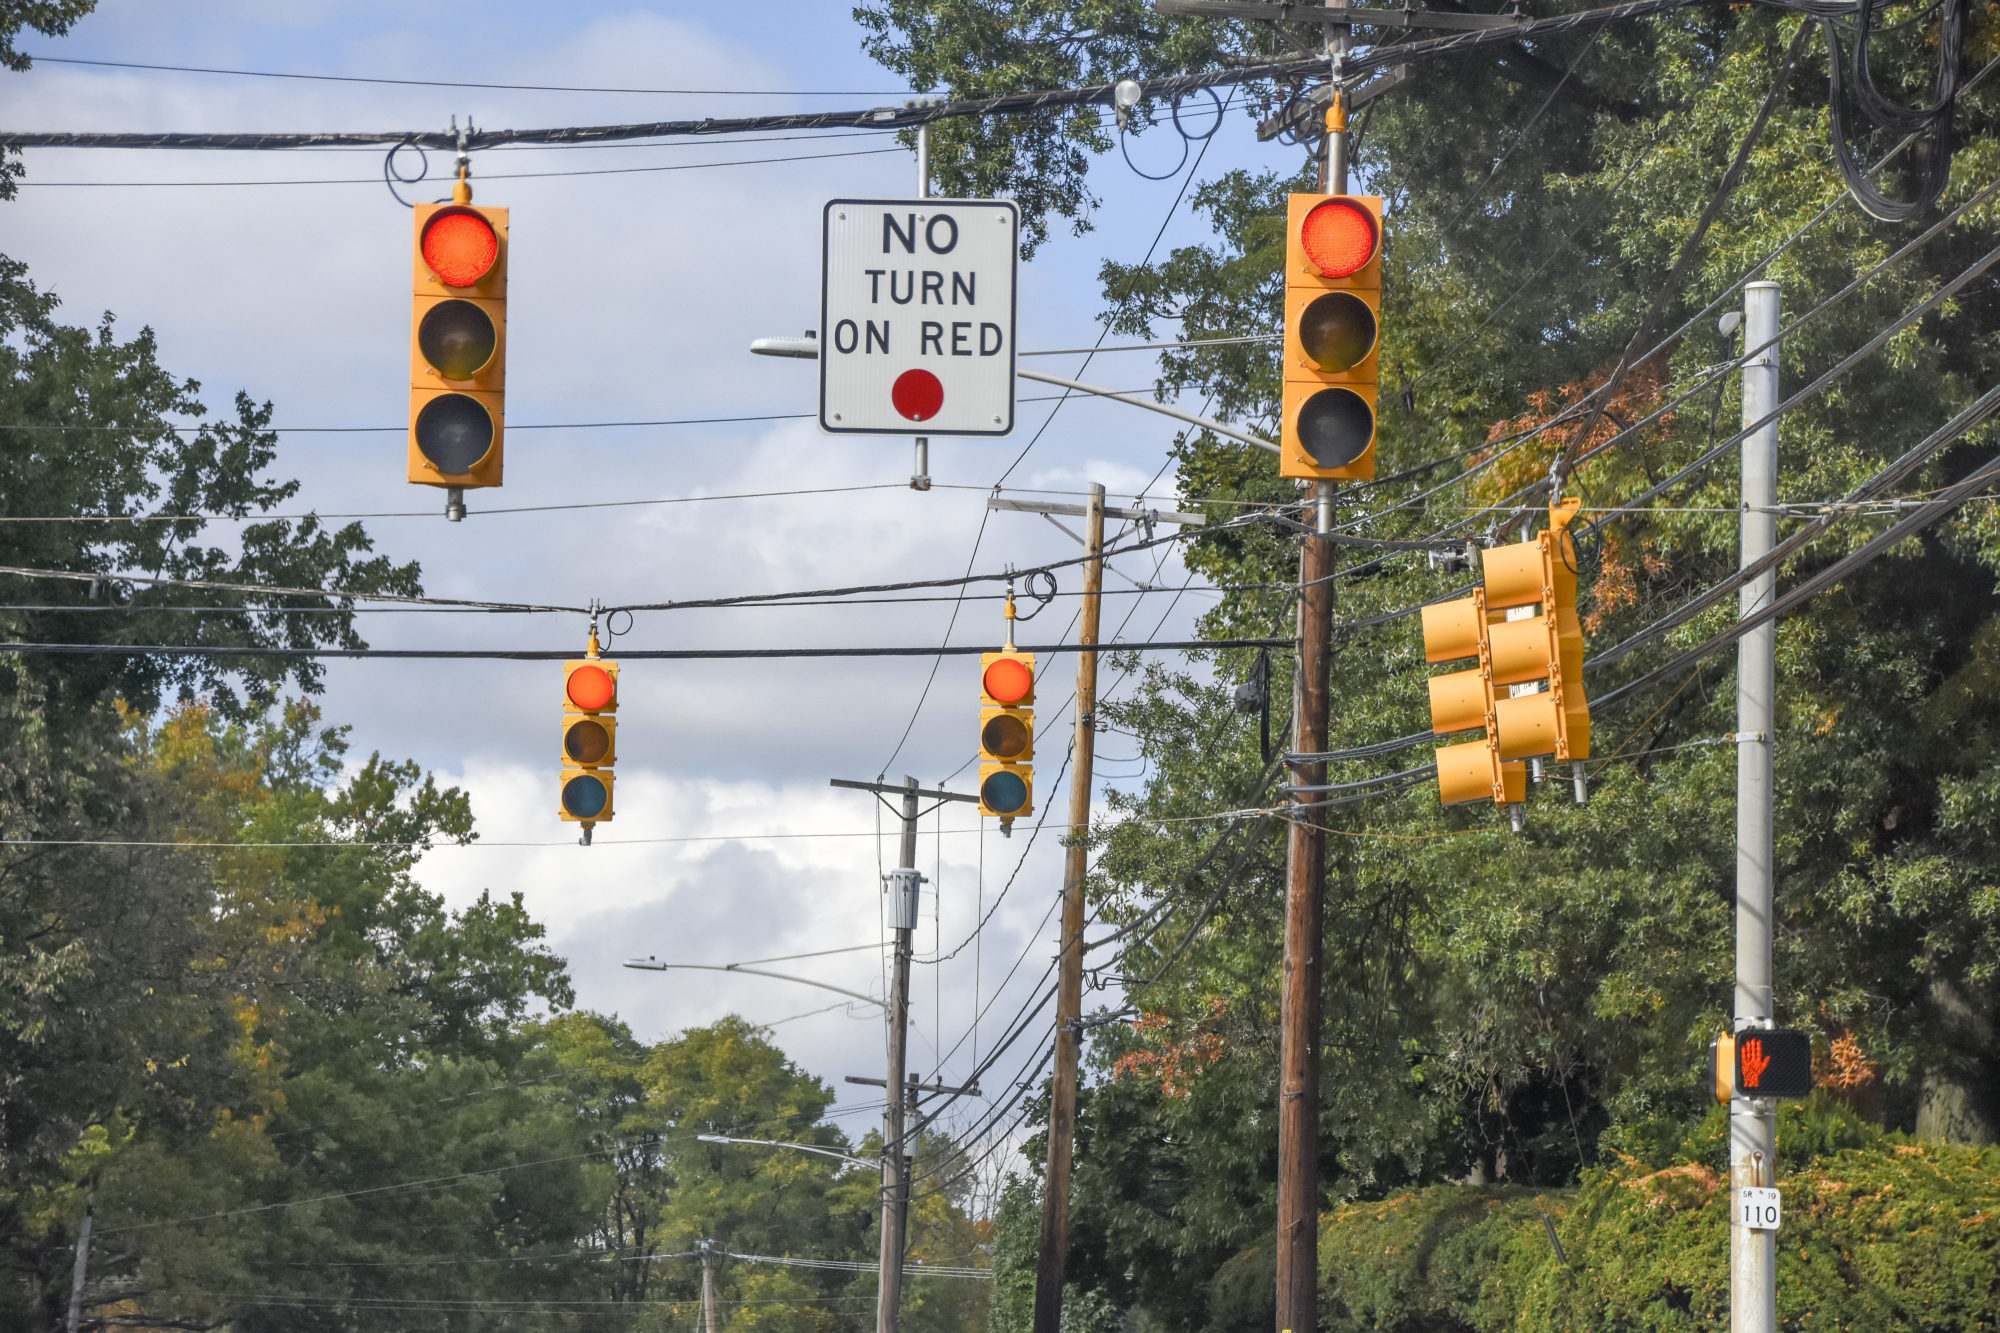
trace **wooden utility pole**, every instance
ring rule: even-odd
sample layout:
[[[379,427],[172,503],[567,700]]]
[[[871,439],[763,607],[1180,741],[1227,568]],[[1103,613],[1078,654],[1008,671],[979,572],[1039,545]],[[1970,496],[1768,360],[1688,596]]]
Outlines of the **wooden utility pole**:
[[[923,878],[916,866],[920,798],[977,803],[977,796],[920,788],[915,778],[906,776],[901,784],[832,779],[832,786],[900,796],[901,840],[899,866],[884,876],[893,940],[893,971],[887,1008],[888,1046],[883,1142],[877,1333],[898,1333],[909,1189],[910,1152],[904,1096],[898,1094],[905,1088],[910,965],[913,933],[917,923]],[[978,1095],[976,1088],[943,1090]],[[873,1083],[871,1078],[850,1081]]]
[[[1068,840],[1065,852],[1053,1078],[1044,1200],[1036,1275],[1033,1333],[1059,1333],[1068,1231],[1069,1200],[1078,1081],[1082,987],[1082,940],[1085,918],[1084,892],[1093,767],[1098,653],[1087,651],[1078,654]],[[1086,553],[1078,644],[1096,645],[1099,635],[1103,563],[1104,485],[1092,483],[1086,510]]]
[[[699,1243],[699,1248],[702,1276],[702,1305],[705,1333],[716,1333],[716,1318],[712,1268],[711,1242],[703,1238]]]
[[[1281,989],[1276,1278],[1276,1329],[1281,1333],[1317,1333],[1318,1231],[1318,1128],[1321,1069],[1320,1035],[1325,883],[1325,839],[1318,811],[1299,811],[1288,828],[1285,930]],[[1329,687],[1333,602],[1334,546],[1326,537],[1332,526],[1333,484],[1322,479],[1314,485],[1314,533],[1303,536],[1300,554],[1297,671],[1294,696],[1294,754],[1325,752],[1329,730]],[[1321,192],[1345,193],[1347,186],[1346,108],[1337,88],[1328,106],[1319,184]],[[1309,761],[1291,765],[1292,785],[1311,788],[1325,783],[1326,765]],[[1336,75],[1348,29],[1326,29]],[[1345,7],[1345,0],[1326,0],[1329,8]]]

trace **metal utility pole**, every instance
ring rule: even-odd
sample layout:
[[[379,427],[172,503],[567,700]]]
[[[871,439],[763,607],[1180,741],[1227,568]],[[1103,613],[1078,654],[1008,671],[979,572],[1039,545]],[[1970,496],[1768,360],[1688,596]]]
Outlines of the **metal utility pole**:
[[[1772,910],[1773,906],[1773,752],[1776,622],[1767,622],[1739,640],[1737,737],[1738,771],[1734,1033],[1773,1026]],[[1750,1229],[1731,1207],[1731,1333],[1775,1333],[1775,1231]],[[1769,415],[1780,402],[1777,346],[1780,306],[1778,283],[1761,281],[1745,285],[1743,332],[1745,349],[1758,349],[1742,363],[1742,421],[1747,426]],[[1776,545],[1777,424],[1771,421],[1742,442],[1740,569],[1765,557]],[[1733,1190],[1775,1186],[1775,1105],[1770,1099],[1737,1095],[1730,1102],[1730,1183]],[[1740,588],[1739,615],[1745,618],[1769,603],[1775,592],[1775,573],[1768,570]]]
[[[922,123],[916,129],[917,198],[924,199],[931,197],[931,128],[929,123]],[[912,490],[927,491],[933,486],[928,467],[929,437],[916,436],[914,468],[909,484]],[[905,107],[916,108],[940,104],[944,100],[937,96],[906,99]]]
[[[711,1242],[704,1238],[698,1243],[702,1273],[702,1304],[705,1333],[716,1333],[715,1316],[715,1301],[713,1284]]]
[[[883,1141],[882,1215],[877,1333],[897,1333],[906,1223],[907,1187],[904,1098],[894,1094],[905,1085],[910,961],[923,877],[916,868],[916,859],[920,796],[942,801],[977,802],[977,796],[934,790],[920,790],[916,778],[906,776],[901,784],[832,779],[832,786],[901,795],[902,838],[898,867],[883,877],[890,900],[890,922],[894,937],[893,968],[888,1009],[888,1050]]]
[[[1034,1304],[1033,1333],[1059,1333],[1067,1246],[1069,1201],[1078,1082],[1082,988],[1082,939],[1085,917],[1084,890],[1093,769],[1098,654],[1084,651],[1078,657],[1068,839],[1065,852],[1051,1107]],[[1103,567],[1104,485],[1092,483],[1086,508],[1086,547],[1079,645],[1096,645],[1099,635]]]
[[[1318,1121],[1321,1068],[1320,1035],[1325,882],[1325,838],[1317,812],[1299,811],[1289,822],[1281,1003],[1276,1282],[1276,1327],[1279,1333],[1317,1333],[1318,1235]],[[1314,486],[1315,533],[1302,538],[1299,580],[1297,675],[1294,696],[1294,751],[1305,754],[1325,752],[1328,743],[1334,558],[1332,541],[1333,484],[1321,479]],[[1320,178],[1321,193],[1347,192],[1346,108],[1337,87],[1328,105]],[[1294,764],[1293,785],[1311,787],[1325,783],[1324,763]],[[1333,74],[1338,73],[1349,29],[1326,29]],[[1326,0],[1328,8],[1345,8],[1345,0]]]
[[[87,1206],[76,1241],[72,1281],[66,1317],[66,1333],[78,1333],[87,1278],[88,1257],[93,1226],[93,1207]]]

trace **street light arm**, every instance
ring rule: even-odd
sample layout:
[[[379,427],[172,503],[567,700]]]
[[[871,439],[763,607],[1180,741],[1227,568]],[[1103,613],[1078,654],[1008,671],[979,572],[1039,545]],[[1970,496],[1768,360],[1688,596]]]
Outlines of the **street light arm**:
[[[1277,444],[1234,428],[1210,418],[1169,406],[1151,399],[1123,393],[1042,372],[1016,368],[1019,377],[1105,398],[1150,410],[1201,427],[1214,433],[1274,453],[1281,452]],[[751,349],[753,354],[800,359],[817,359],[819,352],[817,339],[768,337],[752,340]]]
[[[886,1010],[886,1002],[869,995],[813,979],[735,964],[725,965],[709,965],[662,963],[650,958],[628,960],[622,965],[629,969],[662,971],[673,970],[705,970],[752,975],[802,984],[844,995],[854,1000]]]
[[[746,1139],[710,1134],[698,1134],[697,1141],[712,1143],[748,1146],[763,1146],[790,1149],[829,1157],[851,1164],[871,1169],[878,1167],[880,1162],[874,1162],[821,1146],[779,1141]]]

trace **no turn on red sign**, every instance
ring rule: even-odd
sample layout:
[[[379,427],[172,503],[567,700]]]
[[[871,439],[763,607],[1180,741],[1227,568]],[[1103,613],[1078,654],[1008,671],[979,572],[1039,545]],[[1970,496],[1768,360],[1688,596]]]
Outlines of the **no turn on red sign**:
[[[1012,432],[1014,415],[1018,209],[1007,201],[834,199],[824,211],[822,304],[819,330],[820,426],[828,432],[998,436]]]

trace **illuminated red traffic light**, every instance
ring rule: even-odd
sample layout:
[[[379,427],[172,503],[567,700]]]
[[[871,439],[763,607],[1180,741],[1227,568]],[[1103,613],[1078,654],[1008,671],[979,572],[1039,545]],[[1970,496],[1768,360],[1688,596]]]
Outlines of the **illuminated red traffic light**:
[[[1361,270],[1374,256],[1379,243],[1379,235],[1374,218],[1368,210],[1346,197],[1336,197],[1320,203],[1307,214],[1301,226],[1300,241],[1307,259],[1325,276],[1335,278],[1349,277]]]
[[[596,712],[611,705],[616,696],[616,686],[613,677],[599,665],[582,665],[569,672],[566,684],[567,697],[578,709],[588,712]]]
[[[1003,656],[992,662],[986,668],[982,679],[985,692],[998,704],[1010,706],[1019,704],[1031,696],[1034,682],[1031,667],[1019,657]]]
[[[498,258],[499,244],[494,228],[485,218],[469,209],[445,209],[434,215],[422,233],[421,249],[424,262],[446,285],[457,288],[471,287],[487,274]]]

